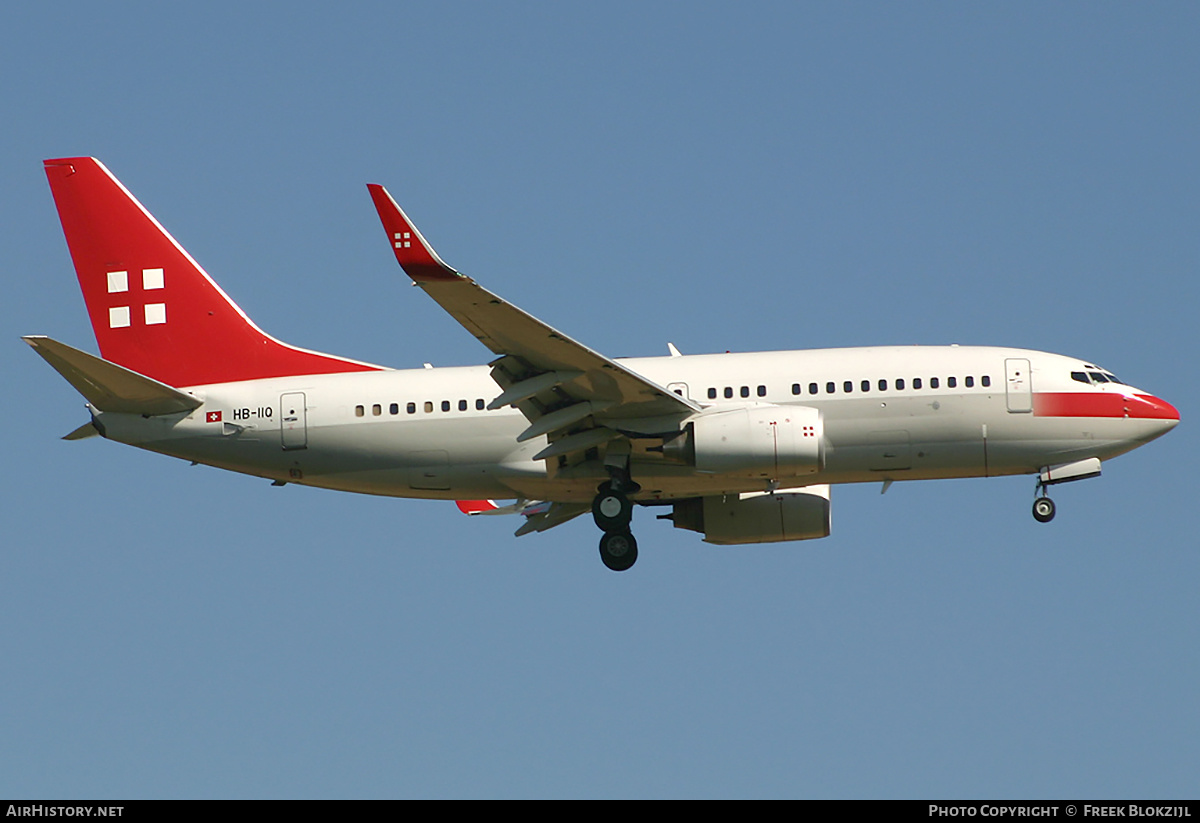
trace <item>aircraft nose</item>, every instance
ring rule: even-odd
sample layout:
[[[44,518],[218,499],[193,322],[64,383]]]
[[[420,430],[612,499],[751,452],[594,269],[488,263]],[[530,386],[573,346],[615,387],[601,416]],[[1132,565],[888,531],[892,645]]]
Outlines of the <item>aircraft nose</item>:
[[[1180,421],[1180,415],[1177,409],[1170,403],[1153,395],[1143,394],[1138,394],[1133,396],[1127,406],[1127,414],[1131,417],[1158,421],[1160,426],[1155,436],[1162,434],[1173,428]]]

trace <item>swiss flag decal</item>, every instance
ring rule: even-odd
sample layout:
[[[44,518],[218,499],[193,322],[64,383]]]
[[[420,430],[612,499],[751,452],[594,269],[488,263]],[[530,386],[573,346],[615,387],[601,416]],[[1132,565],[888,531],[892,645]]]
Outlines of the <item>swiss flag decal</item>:
[[[210,411],[206,413],[206,422],[210,423],[217,422],[222,422],[222,411]]]

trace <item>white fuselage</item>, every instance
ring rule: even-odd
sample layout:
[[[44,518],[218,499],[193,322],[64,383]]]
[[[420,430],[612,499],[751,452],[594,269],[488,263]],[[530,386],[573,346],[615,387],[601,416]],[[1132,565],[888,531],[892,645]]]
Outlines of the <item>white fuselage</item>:
[[[1071,377],[1099,369],[1074,358],[1022,349],[908,346],[680,356],[620,360],[625,367],[706,407],[762,403],[817,408],[824,424],[824,464],[819,473],[771,479],[771,485],[785,488],[813,484],[1022,474],[1089,458],[1110,459],[1167,432],[1178,418],[1154,411],[1150,395],[1114,382],[1087,383]],[[517,444],[515,440],[529,422],[515,408],[485,409],[498,390],[485,366],[285,377],[189,387],[204,404],[190,413],[154,417],[96,412],[96,425],[109,438],[146,449],[270,479],[368,494],[439,499],[512,498],[589,501],[606,472],[596,460],[558,468],[532,458],[547,443],[544,437]],[[690,466],[671,463],[635,439],[630,473],[642,487],[637,499],[650,500],[761,490],[767,485],[762,478],[703,473]]]

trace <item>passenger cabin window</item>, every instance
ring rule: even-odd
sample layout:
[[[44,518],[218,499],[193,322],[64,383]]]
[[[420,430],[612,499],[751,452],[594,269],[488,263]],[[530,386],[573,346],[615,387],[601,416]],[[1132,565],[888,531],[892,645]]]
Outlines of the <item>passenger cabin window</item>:
[[[866,392],[870,391],[870,380],[861,380],[861,391]]]
[[[765,385],[759,385],[757,388],[757,396],[761,397],[765,397],[767,392]]]
[[[468,402],[464,399],[460,399],[458,402],[459,411],[466,411],[468,408]]]
[[[710,399],[716,399],[717,395],[717,391],[716,388],[708,388],[707,393],[707,397]]]
[[[728,399],[733,398],[733,391],[732,387],[724,387],[724,397]]]
[[[939,388],[939,378],[935,377],[930,378],[930,386],[933,390]]]
[[[741,386],[740,389],[740,396],[743,398],[748,398],[750,395],[750,391],[748,386]]]
[[[912,383],[913,389],[918,390],[922,388],[922,378],[913,378]]]
[[[382,412],[381,404],[373,404],[372,408],[372,412],[373,416],[380,416]]]
[[[852,381],[844,381],[843,386],[843,391],[846,393],[851,393],[853,390],[853,385]]]
[[[797,383],[792,383],[792,395],[801,395],[801,384]]]
[[[356,405],[355,410],[355,415],[358,417],[363,417],[365,413],[365,409],[363,405]]]
[[[895,386],[897,390],[905,390],[905,380],[902,378],[897,378],[895,381]]]
[[[985,375],[981,377],[981,385],[984,387],[990,387],[991,383],[990,376]]]
[[[947,388],[957,388],[957,381],[956,377],[947,377]]]
[[[406,412],[409,414],[416,414],[416,406],[415,402],[409,402],[406,406]]]
[[[887,379],[880,379],[878,382],[878,389],[881,391],[886,391],[888,387]]]
[[[399,403],[391,403],[389,407],[389,411],[391,415],[397,415],[399,412]]]
[[[486,409],[484,399],[480,398],[475,401],[475,406],[476,410],[480,410],[481,411]]]
[[[836,389],[836,384],[831,381],[826,383],[826,393],[831,394],[835,393]]]
[[[425,413],[432,413],[434,409],[434,405],[432,401],[424,401],[423,408]]]
[[[818,384],[814,382],[809,384],[809,388],[808,390],[810,395],[816,395],[818,392]]]
[[[441,409],[444,413],[450,411],[451,406],[450,401],[446,400],[441,402]]]
[[[967,376],[965,379],[965,387],[970,388],[974,386],[974,376]]]

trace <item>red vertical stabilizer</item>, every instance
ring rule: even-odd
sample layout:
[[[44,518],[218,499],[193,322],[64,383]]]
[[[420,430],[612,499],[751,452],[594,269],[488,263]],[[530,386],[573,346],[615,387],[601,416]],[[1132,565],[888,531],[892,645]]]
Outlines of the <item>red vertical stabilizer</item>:
[[[102,163],[93,158],[46,159],[45,168],[101,354],[107,360],[175,387],[295,375],[377,370],[381,367],[288,346],[260,330]]]

